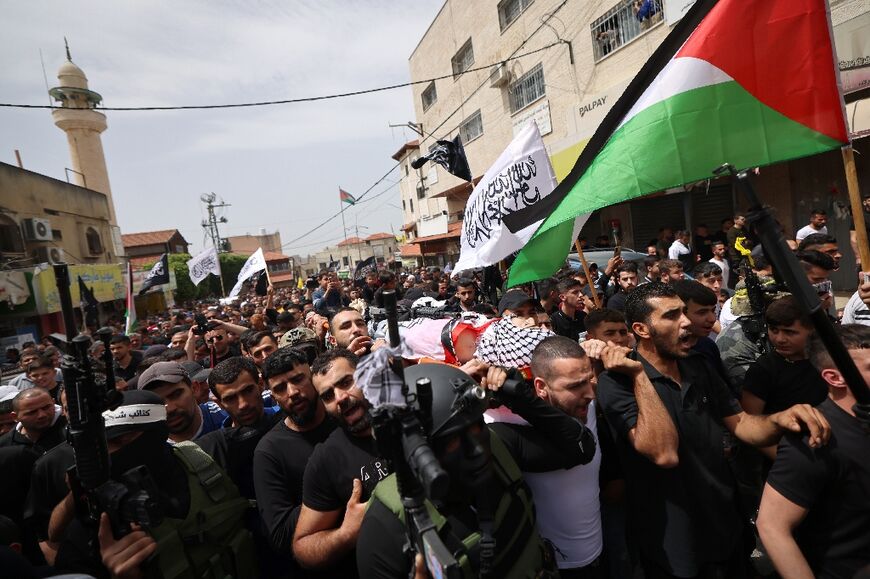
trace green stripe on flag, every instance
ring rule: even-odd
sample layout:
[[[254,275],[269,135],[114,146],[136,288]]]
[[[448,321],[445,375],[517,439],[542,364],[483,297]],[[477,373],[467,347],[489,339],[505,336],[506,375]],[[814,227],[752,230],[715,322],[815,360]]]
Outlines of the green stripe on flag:
[[[841,147],[841,143],[794,121],[761,103],[737,83],[732,81],[686,91],[641,111],[617,130],[565,198],[547,219],[520,253],[511,268],[509,287],[550,276],[562,266],[572,243],[571,235],[573,220],[576,216],[648,194],[710,178],[713,169],[726,162],[740,169],[766,165],[815,154]]]

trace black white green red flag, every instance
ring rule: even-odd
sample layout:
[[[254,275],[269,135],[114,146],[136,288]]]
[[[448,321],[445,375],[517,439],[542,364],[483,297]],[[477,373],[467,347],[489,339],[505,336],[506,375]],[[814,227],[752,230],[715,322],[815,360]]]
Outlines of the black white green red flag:
[[[348,203],[350,205],[354,205],[356,202],[356,198],[352,195],[346,191],[340,188],[339,190],[340,196],[340,202]]]
[[[597,209],[662,190],[711,178],[713,169],[727,162],[740,169],[769,165],[838,148],[848,141],[842,98],[840,94],[826,0],[699,0],[653,55],[604,120],[571,171],[543,204],[504,219],[513,231],[546,218],[511,267],[509,286],[550,276],[562,265],[571,245],[574,219]]]

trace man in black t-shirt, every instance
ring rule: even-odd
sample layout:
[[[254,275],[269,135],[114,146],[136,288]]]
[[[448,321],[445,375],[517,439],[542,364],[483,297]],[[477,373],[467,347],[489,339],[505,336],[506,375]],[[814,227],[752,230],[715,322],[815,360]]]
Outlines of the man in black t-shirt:
[[[287,416],[261,439],[254,452],[254,483],[260,515],[266,527],[271,548],[281,554],[292,555],[292,541],[302,502],[304,470],[316,444],[323,442],[336,427],[335,421],[328,417],[311,380],[311,372],[304,353],[292,348],[282,348],[268,357],[263,366],[263,371],[273,397]],[[302,572],[297,563],[288,557],[288,574],[299,578]]]
[[[361,287],[362,297],[368,304],[372,304],[374,300],[374,295],[378,288],[378,275],[374,272],[368,272],[365,277],[365,284]]]
[[[26,446],[33,450],[36,456],[40,456],[65,440],[66,434],[66,419],[61,412],[60,406],[56,405],[48,392],[40,388],[32,388],[23,391],[16,395],[12,402],[13,415],[18,422],[15,428],[0,437],[0,447],[15,446]]]
[[[827,385],[807,357],[806,348],[813,331],[811,322],[792,296],[786,296],[773,302],[765,312],[769,340],[773,346],[774,350],[759,357],[757,361],[749,367],[745,376],[741,400],[741,405],[749,414],[770,414],[784,410],[796,404],[807,404],[815,406],[827,398]],[[763,449],[770,460],[775,457],[776,448]]]
[[[25,503],[23,516],[25,522],[34,532],[48,563],[53,564],[58,545],[48,540],[48,526],[52,511],[63,499],[69,491],[66,479],[68,469],[75,465],[75,456],[72,446],[66,442],[62,442],[46,453],[37,460],[33,467],[29,492]]]
[[[712,256],[712,244],[714,240],[713,236],[709,234],[709,230],[705,224],[698,224],[696,227],[694,236],[694,249],[700,257],[700,261],[708,261]]]
[[[870,437],[853,411],[856,399],[822,343],[816,338],[810,344],[810,359],[828,386],[828,398],[814,409],[827,418],[831,427],[831,440],[822,448],[808,448],[802,433],[788,433],[781,442],[764,490],[757,523],[760,536],[778,572],[784,577],[850,578],[870,563],[870,473],[866,465],[870,453]],[[866,383],[870,383],[870,328],[859,325],[834,326]]]
[[[638,284],[638,272],[637,265],[633,262],[625,262],[618,266],[616,270],[616,279],[619,290],[608,299],[606,306],[610,310],[623,311],[626,297]]]
[[[599,376],[598,399],[619,446],[626,475],[627,494],[633,531],[646,577],[742,576],[744,563],[741,540],[743,527],[739,515],[734,477],[724,455],[723,436],[727,430],[748,444],[764,446],[778,439],[785,430],[798,431],[804,424],[811,430],[811,444],[818,446],[828,437],[827,424],[808,406],[796,406],[784,412],[763,417],[746,414],[729,391],[725,383],[699,355],[691,353],[691,323],[684,313],[685,305],[672,287],[655,282],[639,286],[628,297],[624,315],[638,342],[636,350],[610,345],[600,355],[606,371]]]
[[[336,349],[319,356],[312,365],[312,379],[317,392],[327,411],[341,427],[334,430],[324,442],[316,447],[309,460],[304,473],[302,505],[297,522],[293,543],[293,552],[298,562],[304,567],[311,569],[328,569],[333,577],[357,577],[354,551],[367,500],[377,483],[391,474],[387,462],[376,453],[368,409],[369,405],[353,378],[358,358],[348,350]]]
[[[583,303],[582,294],[582,284],[572,277],[561,280],[558,285],[559,296],[560,302],[558,308],[551,317],[553,331],[558,335],[577,341],[581,332],[585,331],[584,319],[586,315],[582,308]]]
[[[136,371],[144,356],[143,352],[138,350],[133,350],[129,336],[124,335],[117,335],[112,338],[109,345],[114,361],[114,375],[117,380],[129,381],[135,375]]]

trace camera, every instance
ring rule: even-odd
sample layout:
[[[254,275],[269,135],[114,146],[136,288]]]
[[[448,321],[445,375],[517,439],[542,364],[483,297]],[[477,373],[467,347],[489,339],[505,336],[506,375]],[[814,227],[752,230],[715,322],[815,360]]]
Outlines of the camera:
[[[319,285],[317,279],[313,277],[309,277],[306,281],[304,286],[308,289],[312,290],[317,289]]]
[[[203,314],[199,313],[194,316],[195,324],[193,328],[193,333],[196,335],[205,335],[210,329],[208,320]]]
[[[122,483],[110,480],[97,489],[95,495],[98,510],[107,513],[113,533],[116,538],[124,536],[130,532],[130,524],[135,523],[146,528],[153,528],[160,525],[163,520],[163,511],[161,505],[156,499],[158,491],[147,467],[143,466],[138,466],[124,473]]]

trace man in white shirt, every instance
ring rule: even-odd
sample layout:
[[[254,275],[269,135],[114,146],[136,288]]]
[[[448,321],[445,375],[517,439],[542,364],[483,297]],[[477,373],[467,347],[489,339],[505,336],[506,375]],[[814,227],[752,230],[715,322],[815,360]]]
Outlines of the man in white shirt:
[[[729,287],[730,269],[726,256],[726,246],[724,242],[720,241],[715,241],[711,247],[713,257],[708,261],[718,266],[722,272],[722,287]]]
[[[683,265],[684,271],[690,271],[694,265],[695,261],[693,253],[689,246],[690,240],[690,232],[686,230],[680,230],[676,232],[674,241],[669,248],[668,253],[668,258],[674,260],[679,260]]]
[[[803,239],[809,235],[819,233],[827,235],[827,229],[826,225],[827,219],[827,215],[825,211],[821,209],[811,209],[810,223],[797,231],[795,238],[799,244]]]
[[[595,437],[596,449],[592,462],[569,469],[540,473],[523,473],[524,478],[533,492],[538,517],[537,521],[540,535],[554,544],[558,566],[563,576],[585,576],[585,572],[595,572],[600,563],[603,547],[602,526],[599,496],[599,474],[602,456],[599,440],[594,399],[596,379],[589,358],[576,341],[560,336],[545,338],[534,350],[531,363],[535,391],[538,397],[585,424]]]

